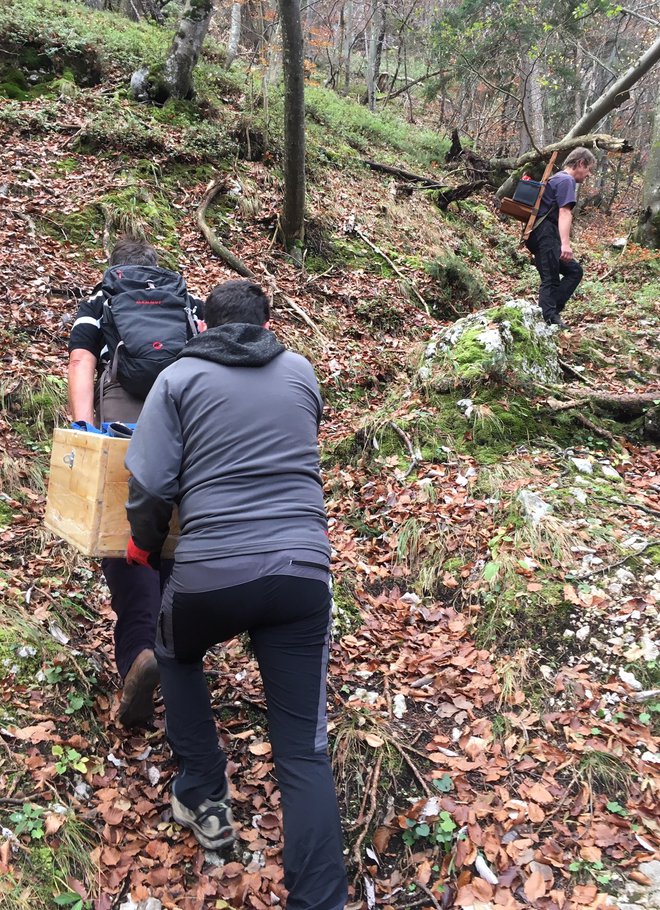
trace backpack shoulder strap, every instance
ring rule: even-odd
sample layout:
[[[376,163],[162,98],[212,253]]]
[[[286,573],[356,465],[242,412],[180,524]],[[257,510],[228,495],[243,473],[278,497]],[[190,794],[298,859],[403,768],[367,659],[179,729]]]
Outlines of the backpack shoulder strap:
[[[545,190],[548,181],[552,174],[552,170],[559,152],[555,151],[552,154],[545,168],[541,181],[542,185],[534,207],[526,224],[523,230],[521,238],[521,244],[527,240],[535,227],[539,209]],[[543,217],[543,221],[549,212],[548,212]]]

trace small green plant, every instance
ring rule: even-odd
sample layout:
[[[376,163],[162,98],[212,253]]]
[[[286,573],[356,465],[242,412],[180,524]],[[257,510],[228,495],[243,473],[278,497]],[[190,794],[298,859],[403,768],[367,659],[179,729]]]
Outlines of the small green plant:
[[[442,848],[444,852],[449,852],[454,838],[454,833],[457,827],[449,812],[443,810],[439,814],[435,822],[419,822],[412,819],[407,819],[407,827],[402,836],[404,843],[411,848],[419,842],[424,841],[430,845]]]
[[[24,833],[29,834],[32,839],[40,839],[44,837],[43,817],[44,809],[36,804],[28,803],[24,807],[10,815],[10,819],[15,825],[14,833],[18,836]]]
[[[590,877],[600,884],[607,885],[613,877],[613,873],[605,869],[602,861],[586,861],[580,859],[570,863],[568,867],[569,871],[580,874],[584,877]]]
[[[607,810],[613,813],[624,817],[628,817],[628,810],[617,801],[615,800],[609,800],[606,805]]]
[[[72,692],[67,693],[67,706],[65,709],[64,713],[70,716],[80,711],[85,708],[89,708],[93,703],[92,698],[86,693]]]
[[[89,758],[83,756],[76,750],[70,747],[64,747],[60,745],[56,745],[52,747],[52,755],[58,760],[55,763],[55,769],[58,774],[64,774],[70,770],[74,770],[84,774],[87,770],[87,766],[89,762]]]
[[[59,907],[64,907],[69,909],[67,910],[87,910],[92,907],[92,901],[84,900],[77,892],[67,891],[54,897],[54,903]]]

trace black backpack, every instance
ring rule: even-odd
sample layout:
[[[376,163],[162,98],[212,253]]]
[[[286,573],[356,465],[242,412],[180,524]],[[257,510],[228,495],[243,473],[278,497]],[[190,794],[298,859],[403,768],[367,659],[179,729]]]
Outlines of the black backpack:
[[[199,332],[191,309],[191,302],[183,276],[157,266],[113,266],[105,272],[100,287],[105,296],[101,326],[109,357],[107,372],[111,380],[116,381],[132,396],[144,400],[160,372],[172,363],[190,338]]]

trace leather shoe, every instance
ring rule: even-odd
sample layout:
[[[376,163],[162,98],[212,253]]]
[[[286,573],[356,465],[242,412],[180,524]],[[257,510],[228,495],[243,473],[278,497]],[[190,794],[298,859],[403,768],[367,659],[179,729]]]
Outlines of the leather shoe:
[[[159,668],[153,650],[145,649],[138,654],[125,678],[118,714],[119,721],[124,727],[129,727],[146,724],[152,717],[154,712],[153,695],[159,680]]]

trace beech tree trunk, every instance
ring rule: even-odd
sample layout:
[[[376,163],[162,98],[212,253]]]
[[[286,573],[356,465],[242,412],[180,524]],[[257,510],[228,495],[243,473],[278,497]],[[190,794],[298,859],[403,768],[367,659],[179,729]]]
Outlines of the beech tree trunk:
[[[282,223],[285,247],[297,263],[302,264],[302,251],[304,239],[305,177],[304,72],[303,40],[300,11],[300,0],[279,0],[282,31],[284,83],[284,199]]]
[[[241,31],[241,26],[242,4],[239,0],[235,0],[232,4],[230,30],[227,47],[226,64],[226,69],[230,68],[237,54],[240,41]]]
[[[524,117],[521,125],[520,148],[520,154],[524,154],[531,148],[541,148],[545,143],[545,129],[542,91],[540,83],[539,60],[534,58],[528,50],[521,57],[523,80],[523,97],[522,102]]]
[[[653,135],[645,177],[643,195],[643,209],[636,234],[636,241],[645,246],[655,249],[660,249],[660,98],[656,107]]]
[[[347,0],[345,8],[345,41],[344,62],[343,85],[343,93],[347,94],[350,88],[351,66],[351,62],[353,39],[353,0]]]
[[[378,32],[378,27],[377,22],[379,11],[378,4],[378,0],[372,0],[371,5],[371,9],[367,21],[364,34],[366,66],[367,98],[369,110],[375,112],[375,102],[376,82],[377,78],[376,67]]]
[[[186,0],[180,22],[163,69],[163,86],[171,97],[182,99],[191,96],[193,83],[192,76],[194,68],[197,63],[213,12],[213,0]]]

